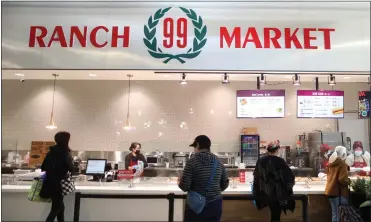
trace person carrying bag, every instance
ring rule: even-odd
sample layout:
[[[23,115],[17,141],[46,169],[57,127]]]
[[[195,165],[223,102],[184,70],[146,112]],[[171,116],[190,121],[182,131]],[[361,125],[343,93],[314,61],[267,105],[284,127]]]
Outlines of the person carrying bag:
[[[217,222],[221,220],[222,212],[222,197],[221,192],[225,190],[228,187],[229,183],[228,175],[223,163],[217,156],[210,152],[211,142],[209,138],[205,135],[201,135],[196,137],[194,141],[190,146],[194,148],[195,154],[187,161],[182,174],[178,177],[178,185],[181,190],[188,193],[184,213],[184,221],[210,221]]]
[[[187,203],[190,208],[197,214],[200,214],[204,208],[206,203],[206,197],[194,191],[189,191],[187,197]],[[218,161],[214,160],[212,172],[208,183],[206,188],[205,191],[207,193],[209,189],[214,177],[217,164],[217,162]]]

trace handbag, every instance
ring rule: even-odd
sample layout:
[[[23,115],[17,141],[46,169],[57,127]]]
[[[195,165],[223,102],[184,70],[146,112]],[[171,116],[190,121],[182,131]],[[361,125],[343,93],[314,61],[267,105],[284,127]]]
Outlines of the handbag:
[[[364,222],[364,221],[361,216],[357,213],[356,209],[354,208],[350,205],[341,203],[341,186],[339,183],[339,203],[338,207],[339,215],[339,221],[342,222]],[[350,190],[348,186],[349,198],[350,200]]]
[[[206,204],[206,197],[194,191],[189,191],[187,197],[187,204],[190,208],[193,211],[197,214],[200,214],[204,208]],[[212,172],[207,185],[206,190],[207,193],[209,189],[213,180],[215,173],[218,161],[214,159],[213,164]]]
[[[51,199],[49,198],[44,198],[40,197],[40,192],[42,188],[43,184],[43,179],[41,178],[34,178],[30,189],[28,193],[28,199],[33,202],[43,202],[47,203],[51,202]]]
[[[72,193],[74,190],[75,192],[75,186],[70,172],[69,171],[66,175],[65,179],[62,179],[60,183],[61,183],[61,185],[62,195],[65,196]]]

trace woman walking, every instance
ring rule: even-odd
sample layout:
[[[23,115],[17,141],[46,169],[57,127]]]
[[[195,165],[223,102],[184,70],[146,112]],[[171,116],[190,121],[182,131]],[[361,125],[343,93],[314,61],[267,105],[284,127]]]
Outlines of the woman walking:
[[[51,210],[46,220],[47,222],[54,221],[57,216],[57,221],[64,221],[64,211],[65,207],[64,205],[61,184],[61,180],[65,179],[68,172],[73,172],[73,161],[70,152],[69,143],[70,137],[70,133],[66,132],[58,132],[54,137],[56,145],[51,147],[42,164],[41,168],[46,174],[46,179],[44,180],[42,189],[40,192],[40,197],[47,198],[51,198],[52,202]]]
[[[267,155],[259,159],[256,165],[254,173],[253,191],[253,195],[257,197],[278,198],[282,198],[283,200],[279,201],[275,201],[257,200],[255,202],[258,209],[259,210],[267,206],[269,206],[271,213],[271,221],[274,222],[280,221],[281,217],[281,210],[286,214],[286,210],[294,211],[295,207],[295,200],[284,200],[285,196],[286,197],[293,195],[293,187],[295,183],[295,177],[291,170],[287,164],[282,158],[278,157],[279,151],[280,146],[279,141],[274,141],[269,144],[267,148]]]

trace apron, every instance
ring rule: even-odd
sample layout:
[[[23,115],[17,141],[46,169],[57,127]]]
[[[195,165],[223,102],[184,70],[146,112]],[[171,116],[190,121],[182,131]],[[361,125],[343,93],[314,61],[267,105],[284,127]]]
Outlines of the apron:
[[[131,159],[129,165],[129,167],[132,167],[138,165],[138,160],[135,160]],[[135,169],[131,170],[133,171],[133,175],[136,171]],[[143,177],[144,172],[139,176],[142,177]]]
[[[367,165],[364,159],[362,157],[363,161],[361,162],[354,162],[353,166],[351,167],[360,168],[367,167]],[[366,176],[368,173],[362,170],[356,174],[359,176]]]

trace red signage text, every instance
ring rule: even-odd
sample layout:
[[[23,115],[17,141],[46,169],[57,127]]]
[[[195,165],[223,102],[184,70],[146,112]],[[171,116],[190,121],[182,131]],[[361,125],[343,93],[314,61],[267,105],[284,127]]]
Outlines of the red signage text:
[[[72,47],[76,46],[76,39],[81,47],[86,47],[88,43],[97,48],[102,48],[107,46],[114,47],[129,47],[130,32],[130,28],[131,27],[127,26],[120,28],[118,26],[114,26],[109,28],[104,26],[100,26],[89,28],[86,26],[82,27],[74,26],[67,28],[60,26],[56,26],[52,29],[41,26],[30,26],[29,47],[50,47],[56,45],[63,47]],[[106,39],[108,38],[104,37],[102,41],[97,37],[106,35],[110,37],[110,44]]]
[[[245,48],[249,45],[253,45],[257,48],[264,48],[268,49],[272,48],[281,49],[317,49],[323,46],[323,48],[327,50],[331,49],[331,33],[335,31],[335,29],[325,28],[286,28],[282,29],[274,28],[263,28],[263,34],[259,35],[255,27],[249,27],[246,32],[242,32],[241,27],[235,27],[229,31],[227,27],[220,27],[220,48]],[[322,45],[315,44],[315,40],[322,40]],[[320,39],[318,34],[322,34],[321,39]],[[281,40],[281,43],[278,41]]]

